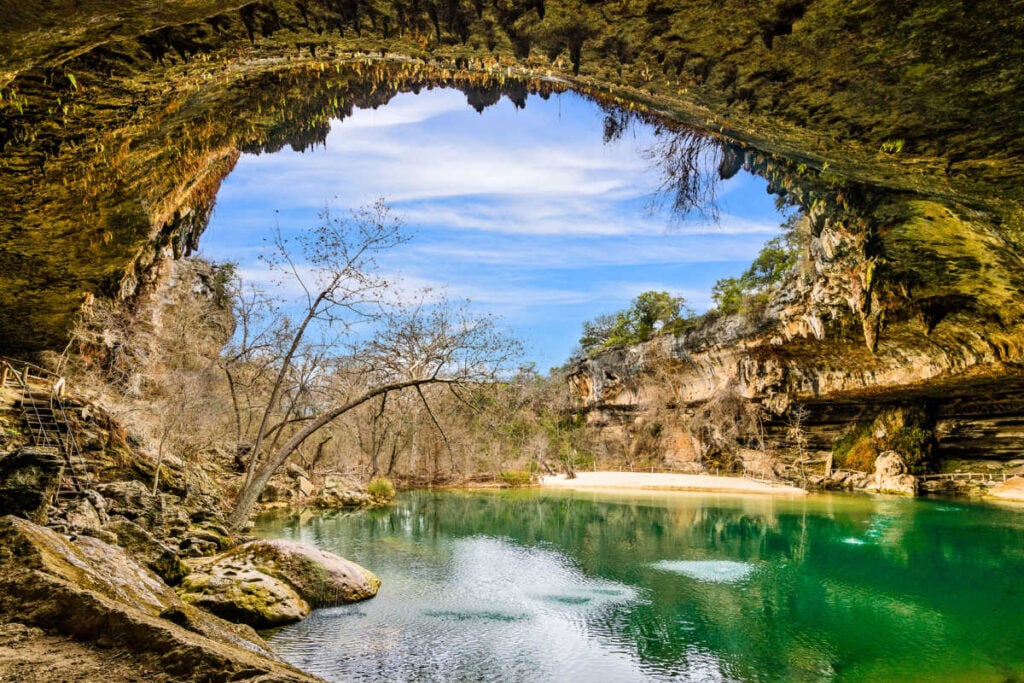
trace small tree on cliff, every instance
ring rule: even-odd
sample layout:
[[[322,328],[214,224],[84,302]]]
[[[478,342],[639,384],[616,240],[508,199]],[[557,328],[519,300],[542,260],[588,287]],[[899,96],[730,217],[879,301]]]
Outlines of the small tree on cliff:
[[[633,300],[630,307],[613,315],[603,315],[590,322],[585,322],[579,343],[585,352],[607,348],[615,348],[627,346],[649,340],[657,331],[682,319],[684,315],[685,300],[663,291],[648,291],[640,294]]]
[[[376,256],[407,241],[401,225],[382,201],[355,211],[347,218],[337,218],[325,211],[318,226],[298,240],[298,253],[278,232],[267,262],[303,291],[303,317],[292,329],[275,363],[277,370],[254,437],[244,479],[228,521],[234,529],[244,524],[271,477],[307,439],[343,415],[373,400],[385,403],[391,394],[413,391],[437,425],[423,389],[426,385],[446,385],[453,392],[460,386],[492,380],[518,352],[518,345],[500,334],[492,318],[471,316],[465,306],[453,306],[444,298],[429,300],[424,293],[411,303],[393,302],[393,286],[380,272]]]

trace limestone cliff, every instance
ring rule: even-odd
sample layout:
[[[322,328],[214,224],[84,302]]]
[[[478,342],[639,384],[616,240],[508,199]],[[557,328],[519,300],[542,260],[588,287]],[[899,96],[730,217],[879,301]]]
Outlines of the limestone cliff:
[[[569,388],[596,425],[621,425],[626,414],[631,432],[640,433],[658,423],[661,438],[645,446],[657,463],[660,448],[670,461],[742,467],[733,457],[746,447],[773,453],[788,461],[835,458],[835,466],[871,471],[875,456],[891,447],[903,452],[919,472],[938,470],[958,459],[1014,461],[1024,452],[1024,324],[1021,252],[1000,233],[989,214],[907,195],[864,196],[837,207],[838,191],[828,200],[817,197],[802,220],[807,239],[801,266],[772,295],[763,311],[735,316],[704,316],[680,334],[665,334],[632,348],[607,351],[578,362],[569,377]],[[722,439],[724,422],[750,421],[731,439]]]

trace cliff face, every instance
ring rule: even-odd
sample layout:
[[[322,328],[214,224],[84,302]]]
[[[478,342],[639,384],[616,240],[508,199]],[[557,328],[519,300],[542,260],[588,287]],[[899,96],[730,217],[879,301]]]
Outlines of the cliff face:
[[[834,455],[836,466],[870,471],[875,456],[889,447],[903,452],[919,472],[957,466],[958,459],[1012,461],[1024,453],[1024,315],[1021,254],[985,213],[901,194],[878,196],[844,190],[851,197],[843,208],[819,198],[803,220],[806,242],[801,266],[773,293],[763,313],[704,318],[679,335],[662,335],[636,347],[606,352],[578,362],[569,378],[570,391],[595,425],[641,433],[655,423],[662,438],[646,443],[647,452],[629,455],[657,459],[660,449],[679,462],[722,464],[747,447],[771,452],[788,461]],[[731,423],[746,426],[729,435]]]

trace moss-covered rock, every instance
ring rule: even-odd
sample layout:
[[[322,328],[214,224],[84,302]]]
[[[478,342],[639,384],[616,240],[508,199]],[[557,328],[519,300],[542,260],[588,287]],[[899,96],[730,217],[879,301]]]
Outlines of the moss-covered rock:
[[[305,617],[312,608],[355,602],[375,596],[381,582],[372,572],[339,556],[297,543],[281,540],[248,542],[210,561],[198,563],[177,589],[185,602],[203,607],[225,618],[263,628],[294,622]]]
[[[247,624],[257,628],[269,628],[299,621],[309,614],[311,607],[286,583],[261,571],[230,561],[212,565],[186,576],[178,589],[184,602],[203,608],[229,621]]]
[[[69,14],[58,2],[22,5],[0,28],[4,59],[0,67],[0,185],[10,199],[0,223],[0,269],[8,276],[0,285],[0,350],[19,351],[57,347],[88,294],[131,295],[159,255],[193,250],[221,179],[242,151],[275,150],[289,142],[298,149],[323,138],[332,118],[343,118],[355,106],[379,106],[398,91],[461,82],[472,105],[481,108],[506,94],[519,105],[528,91],[560,83],[629,107],[664,113],[671,122],[698,125],[789,161],[790,166],[893,188],[1002,205],[1010,216],[1020,196],[1022,46],[1018,7],[1013,3],[853,3],[838,0],[587,3],[565,0],[451,3],[452,21],[439,21],[432,3],[375,3],[364,12],[344,9],[345,3],[284,0],[244,4],[212,0],[196,3],[135,3],[114,11],[87,0]]]
[[[0,518],[0,614],[15,615],[27,625],[53,630],[96,645],[124,647],[133,652],[144,667],[178,681],[243,681],[311,683],[315,680],[274,659],[261,639],[250,629],[231,624],[181,602],[173,590],[121,549],[85,535],[73,543],[62,535],[19,518],[8,516]]]

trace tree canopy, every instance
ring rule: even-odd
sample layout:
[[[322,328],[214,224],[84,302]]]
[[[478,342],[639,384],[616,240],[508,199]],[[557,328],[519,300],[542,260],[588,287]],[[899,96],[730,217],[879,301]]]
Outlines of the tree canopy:
[[[267,305],[258,297],[240,297],[235,308],[254,307],[242,317],[241,333],[222,367],[229,377],[235,407],[254,406],[259,418],[244,421],[255,426],[244,479],[228,522],[240,529],[272,476],[305,441],[343,415],[375,400],[383,411],[389,396],[410,393],[421,402],[436,428],[440,429],[423,388],[432,385],[446,386],[453,392],[459,387],[495,380],[518,354],[519,344],[502,334],[491,317],[472,315],[465,305],[457,305],[431,292],[402,296],[382,273],[376,256],[407,241],[400,222],[382,201],[339,218],[324,211],[319,225],[305,233],[293,245],[278,232],[265,260],[286,280],[298,286],[300,318],[294,323],[274,309],[259,310]],[[247,386],[259,388],[257,399],[241,401],[239,395]],[[255,375],[259,381],[246,383],[240,380]]]
[[[648,291],[640,294],[633,300],[630,307],[612,315],[603,315],[583,324],[583,333],[579,342],[584,351],[589,352],[607,348],[619,348],[648,340],[662,329],[684,318],[685,299],[662,291]]]
[[[712,298],[718,311],[723,314],[730,315],[742,312],[746,307],[751,296],[763,292],[782,283],[785,279],[797,266],[800,248],[797,226],[801,214],[793,214],[783,225],[784,233],[767,241],[751,265],[741,276],[719,279],[712,288]]]

